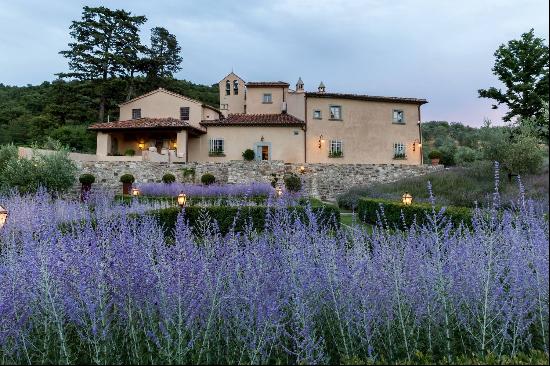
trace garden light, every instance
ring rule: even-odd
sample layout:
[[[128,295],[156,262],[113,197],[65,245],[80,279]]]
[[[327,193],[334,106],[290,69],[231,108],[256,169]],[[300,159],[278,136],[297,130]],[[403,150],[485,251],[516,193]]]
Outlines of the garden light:
[[[135,197],[139,196],[140,194],[140,190],[137,188],[132,188],[131,191],[131,195]]]
[[[7,220],[8,216],[8,211],[4,208],[1,205],[0,207],[0,229],[4,226]]]
[[[181,192],[177,197],[177,202],[179,206],[183,208],[186,204],[187,200],[187,197],[185,193]]]
[[[302,175],[305,171],[305,167],[304,166],[300,166],[300,172]]]
[[[412,204],[413,197],[412,196],[412,195],[407,192],[405,192],[402,197],[402,203],[407,206]]]
[[[145,149],[144,148],[144,144],[143,142],[139,142],[138,144],[138,148],[141,150]]]
[[[277,198],[281,197],[283,192],[282,193],[282,189],[280,187],[276,187],[275,189],[276,195]]]

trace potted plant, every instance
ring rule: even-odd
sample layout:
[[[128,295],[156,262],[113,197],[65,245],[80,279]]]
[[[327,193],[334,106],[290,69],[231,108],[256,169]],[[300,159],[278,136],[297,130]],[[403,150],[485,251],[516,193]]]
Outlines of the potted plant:
[[[175,175],[174,175],[170,173],[167,173],[163,175],[162,180],[163,183],[168,184],[174,183],[176,179]]]
[[[242,154],[244,160],[249,161],[250,161],[254,160],[255,156],[255,154],[253,150],[251,149],[246,149]]]
[[[434,166],[439,164],[440,160],[442,155],[440,151],[436,150],[432,150],[428,155],[428,158],[431,159],[431,162]]]
[[[215,181],[215,176],[210,173],[206,173],[201,176],[201,182],[205,185],[209,185],[214,183]]]
[[[130,148],[125,151],[125,156],[135,156],[135,150]]]
[[[125,174],[120,177],[120,182],[123,183],[123,195],[128,195],[130,194],[130,190],[135,180],[134,176],[131,174]]]
[[[81,184],[81,200],[82,202],[86,201],[87,198],[91,189],[92,184],[95,182],[95,177],[91,174],[87,173],[80,175],[79,180]]]

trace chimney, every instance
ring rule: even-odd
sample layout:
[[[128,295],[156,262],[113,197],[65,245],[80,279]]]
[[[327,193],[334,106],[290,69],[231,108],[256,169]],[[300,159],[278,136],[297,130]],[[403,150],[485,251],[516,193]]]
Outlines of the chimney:
[[[325,93],[325,86],[323,82],[321,81],[318,88],[318,93]]]
[[[296,84],[296,92],[304,92],[304,84],[300,76]]]

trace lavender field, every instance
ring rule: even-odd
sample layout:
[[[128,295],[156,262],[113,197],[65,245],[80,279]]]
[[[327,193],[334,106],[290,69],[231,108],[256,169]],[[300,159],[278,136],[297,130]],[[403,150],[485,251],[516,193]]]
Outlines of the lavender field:
[[[440,212],[427,212],[431,220],[424,226],[413,225],[404,231],[394,230],[391,223],[381,224],[371,232],[359,227],[330,230],[318,225],[310,210],[308,224],[293,219],[286,210],[273,211],[262,231],[219,233],[215,224],[205,214],[197,234],[187,225],[185,211],[180,214],[173,236],[165,237],[163,229],[151,217],[135,215],[160,207],[134,202],[131,206],[113,203],[112,198],[95,197],[86,204],[50,199],[44,191],[32,196],[0,195],[0,204],[11,211],[7,224],[0,230],[0,363],[187,364],[270,364],[460,362],[473,358],[498,361],[531,355],[547,363],[549,335],[549,226],[543,205],[519,197],[512,208],[501,209],[497,192],[492,207],[477,210],[471,227],[453,227]],[[88,222],[69,231],[60,229],[60,223],[77,220]]]

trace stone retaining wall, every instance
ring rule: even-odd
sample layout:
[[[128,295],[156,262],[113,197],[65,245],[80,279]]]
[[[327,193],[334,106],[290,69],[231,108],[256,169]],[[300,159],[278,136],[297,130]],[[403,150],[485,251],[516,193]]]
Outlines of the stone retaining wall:
[[[81,173],[92,173],[96,178],[95,187],[112,190],[118,193],[121,189],[120,176],[126,173],[134,175],[137,183],[146,182],[160,182],[163,175],[169,172],[175,175],[178,182],[200,183],[200,177],[205,173],[212,173],[216,178],[216,182],[229,183],[271,182],[275,176],[282,185],[284,175],[291,172],[295,172],[302,177],[304,190],[309,195],[325,200],[334,200],[338,194],[343,193],[352,186],[394,181],[407,177],[426,174],[434,171],[443,169],[443,166],[422,166],[383,164],[291,164],[280,161],[267,161],[255,162],[237,161],[214,163],[193,163],[177,164],[145,162],[82,161],[76,162]],[[302,165],[306,168],[303,173],[299,173]],[[80,190],[78,184],[74,191]]]

